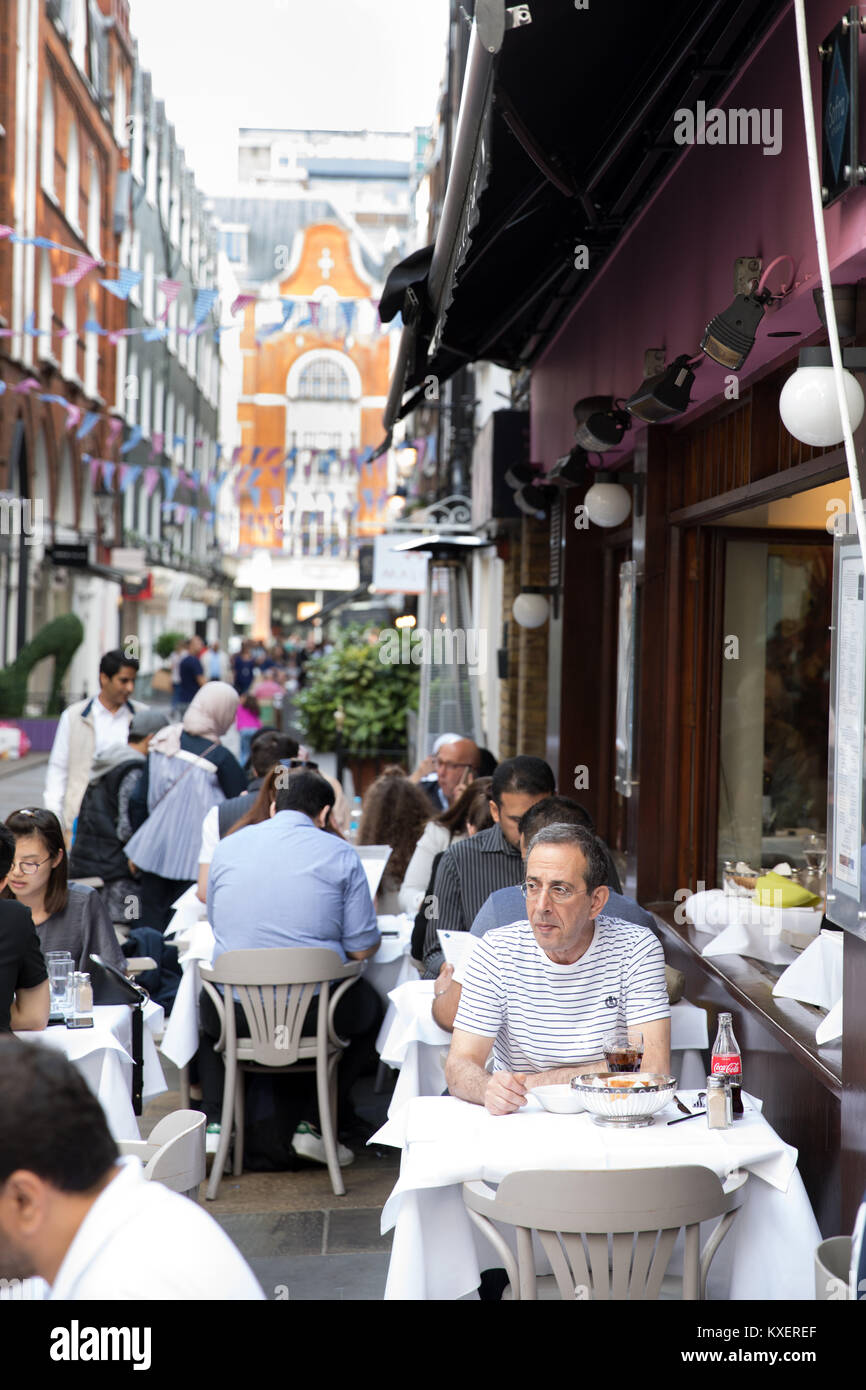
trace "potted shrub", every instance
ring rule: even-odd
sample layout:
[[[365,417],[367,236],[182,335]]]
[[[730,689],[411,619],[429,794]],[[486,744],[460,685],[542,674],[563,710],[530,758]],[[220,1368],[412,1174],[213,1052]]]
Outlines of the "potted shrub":
[[[418,708],[420,683],[419,666],[408,663],[382,661],[383,649],[376,630],[357,627],[343,629],[332,652],[308,662],[305,686],[294,702],[306,742],[319,753],[335,750],[337,731],[334,717],[337,710],[343,709],[342,747],[350,766],[357,793],[362,794],[384,761],[402,761],[407,753],[407,712]]]
[[[151,681],[151,690],[163,693],[172,693],[172,683],[170,669],[168,663],[178,643],[184,639],[185,633],[168,631],[160,634],[155,643],[155,651],[164,664],[154,672]]]

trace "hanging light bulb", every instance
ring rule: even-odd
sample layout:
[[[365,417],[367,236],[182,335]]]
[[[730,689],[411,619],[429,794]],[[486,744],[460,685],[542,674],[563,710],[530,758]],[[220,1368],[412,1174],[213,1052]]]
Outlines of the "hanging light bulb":
[[[542,626],[548,619],[550,608],[549,602],[543,594],[529,593],[524,592],[517,595],[512,606],[512,615],[516,623],[523,628],[532,629]]]
[[[627,489],[620,484],[613,482],[596,482],[589,488],[584,500],[589,520],[599,526],[610,528],[618,526],[626,520],[631,509],[631,496]]]
[[[798,357],[798,368],[783,386],[779,401],[780,416],[787,430],[797,439],[814,447],[830,447],[841,443],[844,437],[829,347],[803,348]],[[864,416],[864,395],[860,384],[850,371],[844,370],[843,375],[849,417],[852,430],[857,428]],[[866,364],[866,352],[848,349],[843,354],[844,365],[863,368]]]

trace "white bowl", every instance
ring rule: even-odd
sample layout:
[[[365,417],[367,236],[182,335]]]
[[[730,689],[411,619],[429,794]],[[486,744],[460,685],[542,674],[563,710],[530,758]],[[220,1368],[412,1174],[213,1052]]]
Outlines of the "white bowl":
[[[542,1106],[549,1112],[559,1114],[570,1114],[581,1113],[585,1108],[582,1098],[568,1083],[532,1088],[530,1094],[537,1097]]]
[[[668,1075],[647,1073],[616,1073],[583,1074],[574,1078],[570,1084],[581,1100],[586,1110],[593,1114],[616,1119],[623,1119],[654,1115],[669,1103],[678,1084],[676,1078]]]

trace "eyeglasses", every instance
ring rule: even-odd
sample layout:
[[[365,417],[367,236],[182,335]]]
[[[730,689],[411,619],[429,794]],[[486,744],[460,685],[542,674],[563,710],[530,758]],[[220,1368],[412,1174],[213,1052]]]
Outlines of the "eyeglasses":
[[[588,889],[576,890],[567,885],[561,884],[548,885],[549,894],[552,901],[559,904],[563,904],[569,901],[574,897],[589,893]],[[527,881],[521,884],[521,890],[527,900],[537,898],[545,886],[535,881]]]
[[[303,769],[318,771],[318,764],[312,761],[300,759],[284,759],[280,761],[280,765],[292,770]]]
[[[17,866],[26,877],[35,874],[40,866],[50,860],[52,856],[49,855],[44,859],[40,861],[22,861],[16,864],[14,860],[9,871],[10,875]]]
[[[436,768],[472,768],[474,764],[470,764],[458,762],[447,761],[438,757],[434,760]]]

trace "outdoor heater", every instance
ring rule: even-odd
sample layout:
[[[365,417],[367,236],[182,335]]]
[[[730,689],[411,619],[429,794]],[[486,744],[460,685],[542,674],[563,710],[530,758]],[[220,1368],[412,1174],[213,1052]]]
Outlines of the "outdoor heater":
[[[478,683],[478,676],[487,668],[486,632],[473,626],[466,561],[475,551],[491,543],[473,535],[422,535],[393,546],[395,551],[423,551],[429,554],[426,589],[419,605],[419,619],[415,634],[422,643],[420,665],[421,677],[416,756],[423,756],[440,734],[456,731],[480,745],[483,741]]]

